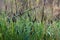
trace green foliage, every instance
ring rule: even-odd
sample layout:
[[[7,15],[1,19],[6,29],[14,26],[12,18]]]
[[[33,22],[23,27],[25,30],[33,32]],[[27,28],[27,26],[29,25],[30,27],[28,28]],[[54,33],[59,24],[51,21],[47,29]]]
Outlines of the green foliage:
[[[26,12],[23,16],[22,16],[18,18],[17,19],[16,23],[12,22],[12,19],[10,19],[10,23],[7,22],[6,14],[3,14],[3,11],[2,14],[0,17],[0,40],[60,40],[59,36],[60,38],[60,31],[59,33],[60,29],[60,21],[58,22],[54,22],[50,25],[47,27],[47,30],[45,24],[40,22],[39,23],[36,21],[33,23],[29,18]],[[32,17],[31,19],[33,19]],[[4,15],[4,16],[3,17],[3,15]]]

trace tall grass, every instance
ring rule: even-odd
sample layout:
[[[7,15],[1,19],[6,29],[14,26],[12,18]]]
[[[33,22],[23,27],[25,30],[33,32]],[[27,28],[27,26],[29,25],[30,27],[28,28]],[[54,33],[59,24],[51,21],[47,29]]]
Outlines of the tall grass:
[[[53,21],[53,23],[48,25],[47,27],[46,24],[47,23],[42,22],[44,23],[39,22],[39,23],[36,21],[33,23],[28,16],[27,13],[22,16],[18,18],[17,17],[16,23],[12,22],[12,19],[10,19],[10,23],[8,22],[7,21],[6,13],[5,15],[3,11],[2,14],[0,16],[0,40],[60,40],[60,31],[59,33],[60,29],[60,20],[59,22],[55,21]]]

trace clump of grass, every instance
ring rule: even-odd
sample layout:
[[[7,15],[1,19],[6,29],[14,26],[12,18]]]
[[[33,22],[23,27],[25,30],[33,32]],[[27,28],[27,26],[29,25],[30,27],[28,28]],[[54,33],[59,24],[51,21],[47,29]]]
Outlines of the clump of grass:
[[[58,23],[57,21],[53,22],[50,26],[49,24],[47,28],[46,23],[45,25],[43,21],[43,23],[39,22],[39,24],[36,20],[33,24],[32,19],[33,19],[32,17],[30,21],[30,19],[27,14],[27,13],[22,16],[18,18],[17,17],[16,23],[12,22],[12,19],[10,19],[10,23],[7,22],[7,19],[5,14],[2,14],[0,17],[0,40],[60,40],[59,36],[60,38],[60,31],[59,33],[60,29],[60,20]],[[2,13],[3,13],[3,12],[2,11]],[[3,15],[4,15],[4,16],[3,17]]]

